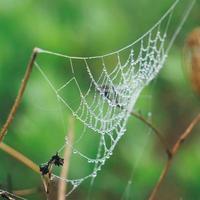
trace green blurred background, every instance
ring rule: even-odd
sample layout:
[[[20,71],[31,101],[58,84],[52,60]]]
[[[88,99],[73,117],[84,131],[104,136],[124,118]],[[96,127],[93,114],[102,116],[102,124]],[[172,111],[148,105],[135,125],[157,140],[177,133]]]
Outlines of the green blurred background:
[[[1,0],[0,5],[0,126],[4,123],[15,98],[28,62],[32,49],[36,46],[56,52],[62,52],[69,55],[84,56],[100,55],[120,48],[130,43],[140,36],[152,26],[169,7],[173,1],[123,0],[114,1],[98,0],[63,1]],[[90,199],[98,200],[107,199],[146,199],[158,178],[166,159],[165,153],[154,134],[141,122],[136,119],[131,118],[128,123],[126,133],[122,138],[111,157],[96,178],[90,194]],[[165,134],[166,140],[172,145],[179,135],[187,126],[191,120],[199,111],[199,96],[194,93],[188,78],[183,69],[182,52],[186,35],[200,24],[200,2],[198,1],[178,37],[170,53],[165,66],[154,81],[148,86],[138,100],[135,109],[147,117],[148,113],[152,113],[152,120]],[[64,136],[59,117],[53,109],[54,103],[50,95],[42,85],[42,79],[39,73],[34,72],[29,84],[22,103],[13,123],[4,141],[30,158],[38,164],[45,162],[64,143]],[[193,134],[185,143],[175,159],[172,167],[157,197],[162,200],[184,199],[195,200],[200,199],[200,155],[199,151],[200,139],[198,132],[200,128],[196,128]],[[0,182],[1,188],[7,188],[13,190],[38,187],[41,183],[39,176],[5,153],[0,150]],[[88,199],[89,181],[85,181],[68,199]],[[80,175],[92,168],[86,164],[79,166],[75,166],[71,173]],[[82,148],[89,148],[91,152],[96,152],[96,147],[86,142]],[[189,1],[184,0],[177,15],[182,12]],[[27,199],[42,199],[41,194],[33,194]],[[77,126],[75,132],[80,132],[81,127]],[[42,108],[38,114],[37,104]],[[177,25],[172,23],[172,31]]]

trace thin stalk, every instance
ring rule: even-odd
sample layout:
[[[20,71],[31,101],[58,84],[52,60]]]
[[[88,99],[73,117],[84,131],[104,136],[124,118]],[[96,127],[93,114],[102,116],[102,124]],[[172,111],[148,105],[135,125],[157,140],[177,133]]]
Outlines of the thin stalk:
[[[70,117],[69,122],[68,139],[69,146],[67,144],[64,150],[64,157],[65,161],[61,171],[60,176],[61,178],[65,178],[66,179],[68,175],[69,169],[70,160],[71,154],[72,149],[71,148],[72,143],[73,145],[74,131],[74,118],[72,117]],[[66,200],[66,197],[65,197],[67,189],[67,183],[64,181],[60,179],[58,185],[58,200]]]
[[[168,157],[171,157],[171,152],[168,146],[168,145],[165,140],[162,134],[151,122],[147,120],[141,115],[137,113],[133,112],[130,113],[130,114],[138,119],[144,123],[152,129],[158,138],[160,142],[165,150]]]
[[[22,81],[19,89],[18,92],[17,96],[13,105],[11,109],[7,119],[0,132],[0,143],[2,142],[4,138],[7,133],[7,131],[14,118],[19,106],[24,93],[25,89],[27,85],[27,83],[30,77],[30,73],[31,74],[35,59],[36,59],[37,55],[40,51],[40,49],[38,48],[34,48],[30,59],[28,64],[27,67],[24,77]]]
[[[33,171],[37,173],[38,174],[40,174],[38,165],[37,165],[31,160],[25,156],[21,153],[17,151],[11,147],[4,143],[1,143],[0,145],[0,149],[7,153],[8,154],[13,157],[17,160],[25,165]]]
[[[173,146],[171,152],[171,157],[168,157],[168,159],[166,163],[158,180],[153,190],[148,199],[149,200],[154,200],[164,180],[167,175],[170,168],[172,164],[173,159],[177,153],[180,148],[182,144],[192,133],[193,128],[200,122],[200,114],[198,114],[192,121],[184,132],[182,133]]]

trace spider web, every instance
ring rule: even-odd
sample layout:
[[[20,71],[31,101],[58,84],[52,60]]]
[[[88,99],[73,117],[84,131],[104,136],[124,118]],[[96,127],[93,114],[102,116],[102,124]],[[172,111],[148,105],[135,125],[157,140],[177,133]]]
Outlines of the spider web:
[[[83,126],[82,132],[74,144],[70,144],[66,136],[65,143],[57,152],[62,152],[64,148],[67,144],[72,150],[73,154],[84,160],[93,166],[93,170],[90,173],[79,178],[69,179],[62,178],[54,174],[52,179],[59,179],[71,184],[71,188],[66,196],[70,195],[82,182],[90,178],[92,179],[92,182],[105,163],[110,157],[119,141],[126,131],[126,127],[127,121],[142,90],[146,86],[154,79],[163,66],[168,54],[168,52],[187,17],[195,1],[192,2],[176,31],[169,42],[167,40],[168,30],[175,8],[180,0],[176,0],[166,13],[160,19],[153,27],[137,40],[131,44],[117,51],[105,55],[89,57],[75,57],[40,49],[41,57],[48,56],[62,59],[65,67],[64,74],[60,80],[54,81],[48,73],[47,67],[38,60],[35,62],[35,66],[54,93],[58,102],[76,118]],[[95,158],[90,156],[77,148],[77,144],[88,134],[92,134],[98,138],[98,146]],[[84,77],[85,82],[84,87],[80,79]],[[70,98],[71,89],[75,98]]]

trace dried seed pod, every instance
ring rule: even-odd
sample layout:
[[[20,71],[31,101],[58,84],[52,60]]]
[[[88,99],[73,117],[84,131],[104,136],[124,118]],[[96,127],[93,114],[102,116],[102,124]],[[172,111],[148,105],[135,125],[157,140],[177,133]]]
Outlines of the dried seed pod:
[[[185,54],[186,60],[187,58],[187,63],[189,74],[194,90],[200,95],[200,27],[195,29],[188,35],[188,36],[186,40],[185,49],[187,52],[187,54]]]

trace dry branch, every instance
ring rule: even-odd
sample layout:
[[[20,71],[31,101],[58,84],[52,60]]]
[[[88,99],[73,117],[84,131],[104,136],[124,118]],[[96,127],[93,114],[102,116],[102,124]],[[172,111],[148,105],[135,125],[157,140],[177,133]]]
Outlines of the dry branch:
[[[191,135],[193,129],[200,121],[200,114],[198,114],[192,121],[189,125],[187,129],[182,133],[173,146],[171,152],[171,157],[168,157],[168,159],[166,163],[158,180],[148,200],[154,200],[159,189],[160,189],[161,185],[165,178],[169,170],[172,163],[173,159],[180,148],[182,143]]]
[[[157,129],[156,126],[146,119],[141,115],[137,113],[133,112],[130,113],[130,114],[138,119],[151,128],[154,132],[158,138],[164,149],[168,157],[171,157],[171,152],[168,146],[168,145],[165,140],[161,132],[159,132],[161,131]]]
[[[1,143],[0,145],[0,149],[7,153],[11,156],[15,158],[17,160],[25,165],[32,170],[38,174],[40,174],[38,165],[37,165],[31,160],[25,156],[21,153],[17,151],[11,147],[4,143]]]
[[[31,74],[35,59],[36,59],[38,52],[39,54],[40,49],[36,48],[34,48],[30,59],[28,64],[27,67],[25,74],[19,89],[18,94],[12,107],[7,119],[0,132],[0,143],[2,142],[4,137],[6,134],[10,124],[11,124],[17,111],[19,106],[24,93],[26,87]]]
[[[13,190],[13,194],[17,195],[18,196],[25,196],[30,195],[36,193],[41,189],[39,188],[29,188],[29,189],[15,190]]]

